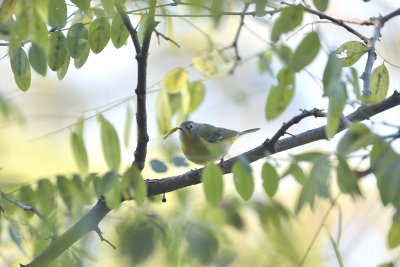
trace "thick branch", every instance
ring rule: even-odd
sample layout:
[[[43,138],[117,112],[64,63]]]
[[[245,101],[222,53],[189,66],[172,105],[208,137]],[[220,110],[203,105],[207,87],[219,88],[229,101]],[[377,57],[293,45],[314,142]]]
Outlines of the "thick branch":
[[[93,208],[74,225],[50,244],[42,253],[29,264],[24,266],[30,267],[45,266],[70,247],[75,242],[91,231],[97,231],[100,222],[110,210],[106,205],[102,197]],[[325,125],[302,133],[295,136],[276,141],[272,149],[268,151],[268,147],[271,143],[268,139],[261,145],[240,155],[230,159],[224,162],[224,169],[225,173],[230,173],[233,165],[240,157],[245,157],[251,162],[261,159],[267,156],[316,141],[325,139]],[[202,169],[198,169],[176,176],[161,179],[147,180],[148,196],[152,196],[169,192],[200,183]],[[345,120],[356,122],[366,120],[373,116],[396,106],[400,105],[400,94],[396,91],[392,96],[377,104],[358,108],[356,111],[346,116]],[[302,113],[291,120],[285,125],[291,125],[313,113]],[[343,130],[349,126],[343,122],[339,127],[338,132]],[[318,116],[318,110],[316,110],[316,116]],[[279,132],[274,136],[280,136]]]
[[[143,42],[140,53],[137,54],[138,74],[138,83],[135,92],[137,96],[137,109],[136,118],[138,130],[137,145],[134,153],[135,157],[133,164],[135,164],[141,171],[144,167],[147,151],[147,144],[149,140],[147,129],[146,99],[147,75],[147,66],[148,54],[152,33],[156,25],[154,19],[155,10],[156,4],[156,0],[151,0],[148,18],[143,40]]]

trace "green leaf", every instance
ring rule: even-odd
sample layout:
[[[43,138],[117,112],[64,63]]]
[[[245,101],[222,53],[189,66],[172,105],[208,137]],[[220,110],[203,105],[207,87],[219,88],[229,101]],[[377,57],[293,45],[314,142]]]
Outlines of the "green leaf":
[[[398,218],[394,218],[391,226],[389,230],[388,237],[388,245],[390,249],[393,249],[399,246],[400,244],[400,218],[396,217]]]
[[[110,39],[110,25],[107,19],[103,18],[97,18],[90,24],[89,31],[89,45],[91,50],[96,54],[100,53],[105,47],[109,41]]]
[[[133,113],[131,108],[129,104],[127,107],[126,117],[124,127],[124,142],[125,148],[128,148],[129,146],[131,134],[132,124],[133,117]]]
[[[48,214],[54,211],[55,190],[55,189],[52,183],[47,179],[42,179],[38,181],[38,185],[36,193],[38,197],[37,198],[39,206],[39,210],[45,214]]]
[[[341,81],[341,74],[342,68],[341,64],[339,60],[334,53],[330,53],[323,75],[323,79],[324,93],[327,96],[334,93],[334,91],[338,89],[337,88],[342,86],[339,81]]]
[[[373,148],[370,155],[370,165],[372,170],[377,179],[377,183],[382,202],[385,205],[392,204],[398,210],[400,210],[400,179],[397,177],[400,177],[400,155],[396,153],[393,149],[390,144],[380,139],[376,138],[373,144]]]
[[[67,19],[67,6],[65,0],[48,0],[48,24],[53,27],[55,27],[60,30],[61,29],[65,26]]]
[[[82,176],[85,176],[88,172],[88,158],[86,149],[82,136],[74,132],[71,135],[71,146],[75,161]]]
[[[189,73],[182,68],[176,68],[165,75],[164,79],[165,89],[166,87],[168,93],[174,94],[180,92],[180,91],[187,83],[189,79]]]
[[[68,55],[68,52],[66,43],[65,38],[62,32],[61,31],[57,31],[57,32],[50,33],[50,50],[48,58],[48,64],[50,69],[54,71],[56,71],[62,68],[66,59]]]
[[[269,197],[273,197],[277,191],[280,179],[280,178],[274,167],[270,163],[266,162],[265,162],[262,167],[261,176],[263,180],[263,184],[264,190],[267,194]]]
[[[165,90],[160,90],[156,100],[156,105],[157,123],[159,131],[161,134],[165,134],[172,128],[171,124],[172,114],[171,108],[167,91]]]
[[[315,32],[311,32],[304,38],[294,52],[292,59],[292,61],[291,66],[294,71],[297,72],[301,70],[306,66],[308,65],[314,60],[318,53],[320,49],[320,41],[317,33]]]
[[[151,167],[155,172],[159,173],[163,173],[167,171],[168,170],[167,165],[163,162],[159,160],[155,159],[152,159],[150,162]]]
[[[61,197],[68,209],[69,210],[73,209],[72,208],[72,201],[74,196],[74,192],[71,180],[67,179],[65,176],[59,175],[58,174],[56,185],[57,185],[57,189]]]
[[[292,59],[293,53],[290,47],[284,44],[282,44],[277,48],[273,48],[274,51],[285,65],[289,65],[290,64]]]
[[[40,46],[35,43],[32,43],[32,45],[29,50],[28,55],[30,64],[35,71],[39,74],[43,76],[45,76],[47,71],[47,63],[46,56],[43,50]]]
[[[223,178],[222,176],[223,174],[221,170],[218,165],[212,164],[207,164],[203,170],[201,179],[203,184],[203,188],[205,195],[206,198],[208,202],[209,203],[215,207],[219,206],[222,200],[223,196]]]
[[[74,64],[75,68],[79,69],[80,68],[85,64],[88,58],[90,52],[90,48],[88,44],[87,44],[83,50],[81,56],[78,58],[74,60]]]
[[[273,75],[273,71],[271,66],[272,64],[272,50],[261,52],[258,58],[258,68],[260,73],[268,72],[270,75]]]
[[[115,48],[119,48],[123,46],[126,42],[129,36],[129,33],[125,25],[122,20],[121,16],[117,12],[112,19],[111,28],[111,39],[113,44]]]
[[[115,0],[101,0],[101,3],[104,9],[107,13],[109,16],[113,16],[115,12],[114,6],[115,4]],[[120,0],[116,0],[118,1]]]
[[[361,195],[361,193],[358,184],[358,177],[356,173],[350,169],[345,159],[341,157],[338,157],[339,163],[337,167],[337,178],[339,187],[341,191],[341,192],[349,194],[353,197],[357,195]]]
[[[342,66],[347,67],[352,65],[358,61],[362,55],[364,55],[369,50],[367,46],[357,41],[350,41],[341,45],[335,52],[337,56],[342,64]]]
[[[374,139],[374,135],[370,131],[368,127],[361,123],[357,123],[352,125],[345,134],[339,142],[337,147],[337,151],[339,155],[345,156],[362,148],[372,144]]]
[[[136,165],[134,165],[127,169],[122,178],[122,183],[128,186],[128,188],[122,188],[123,191],[127,189],[133,189],[134,197],[135,200],[139,206],[144,204],[142,203],[144,203],[147,196],[147,184],[142,176],[140,172],[137,168]]]
[[[361,92],[359,84],[359,79],[360,79],[356,69],[353,67],[351,67],[350,70],[351,71],[350,75],[346,75],[347,80],[350,82],[353,88],[353,91],[357,99],[361,99]]]
[[[12,70],[14,74],[14,78],[19,88],[23,91],[27,91],[30,85],[31,81],[31,72],[28,57],[22,47],[19,47],[15,49],[13,53],[10,53],[10,61]]]
[[[294,95],[295,89],[295,77],[293,71],[288,68],[283,68],[277,75],[278,85],[272,88],[271,89],[268,96],[265,111],[266,116],[267,120],[271,120],[277,117],[282,114],[287,107],[291,101]]]
[[[46,52],[48,52],[49,45],[48,32],[45,22],[43,21],[37,11],[36,7],[31,7],[30,13],[29,36],[31,41],[35,43],[39,46]]]
[[[250,199],[254,191],[254,179],[252,174],[252,170],[247,160],[243,159],[241,159],[236,161],[233,165],[232,169],[235,187],[237,192],[238,192],[242,199],[246,201]]]
[[[73,3],[77,6],[84,11],[85,11],[89,8],[90,4],[90,0],[71,0],[72,4]]]
[[[86,27],[81,23],[77,23],[72,25],[68,31],[68,33],[66,39],[67,46],[70,54],[72,58],[76,59],[81,57],[85,51],[86,47],[88,44],[88,31]]]
[[[325,12],[328,6],[329,2],[329,0],[313,0],[313,2],[315,6],[319,11],[324,12]]]
[[[118,170],[120,165],[121,157],[120,145],[118,136],[116,131],[112,124],[101,115],[97,115],[100,123],[101,141],[103,153],[106,162],[108,167],[113,170]]]
[[[373,102],[379,102],[386,98],[389,86],[389,74],[384,64],[382,64],[374,69],[372,72],[371,77],[371,96],[367,99],[371,98]]]
[[[346,103],[347,97],[347,92],[345,87],[345,83],[337,82],[343,86],[338,86],[335,91],[330,92],[329,99],[327,119],[327,126],[325,129],[326,135],[328,139],[332,138],[337,132],[339,127],[340,121],[343,116],[343,110]]]
[[[190,95],[190,99],[188,111],[190,113],[194,112],[200,105],[203,101],[205,96],[205,87],[202,81],[201,80],[197,80],[188,84],[188,90]]]
[[[35,204],[36,202],[36,196],[31,186],[27,185],[20,188],[19,195],[19,199],[23,204],[31,206]],[[25,214],[28,218],[32,217],[34,214],[34,213],[30,211],[26,211]]]
[[[266,12],[265,11],[265,6],[267,2],[267,0],[256,0],[255,3],[256,3],[255,12],[256,10],[255,15],[257,17],[261,17],[265,16]]]
[[[300,166],[295,162],[293,162],[284,173],[282,176],[282,178],[290,174],[291,175],[292,175],[297,182],[303,185],[306,180],[306,176],[304,172]]]
[[[271,34],[271,40],[274,42],[278,41],[281,34],[286,33],[294,29],[301,24],[303,17],[303,9],[301,5],[296,5],[298,6],[290,6],[286,7],[280,12],[280,16],[279,17],[275,22],[272,29]]]
[[[105,198],[106,204],[110,209],[118,208],[120,206],[121,202],[121,183],[120,183],[118,175],[114,172],[108,172],[102,181],[102,186],[104,190],[103,194]]]
[[[103,177],[101,177],[97,182],[96,180],[95,188],[96,192],[98,195],[99,196],[104,196],[109,192],[111,191],[114,185],[118,180],[118,173],[115,171],[113,170],[106,173],[105,173]]]
[[[187,225],[185,233],[185,238],[187,242],[187,246],[188,252],[189,257],[193,258],[199,261],[201,266],[211,265],[215,259],[214,259],[218,251],[219,243],[218,239],[213,231],[207,225],[199,223],[192,223]]]
[[[57,70],[57,76],[59,80],[62,80],[65,76],[68,70],[69,65],[70,61],[70,56],[68,51],[67,50],[67,55],[65,60],[61,68]]]
[[[307,203],[313,208],[316,195],[327,198],[330,196],[329,189],[329,185],[330,165],[329,158],[325,155],[319,157],[314,160],[312,169],[311,170],[309,179],[305,182],[302,190],[298,199],[295,211],[297,213],[299,213],[303,206]]]

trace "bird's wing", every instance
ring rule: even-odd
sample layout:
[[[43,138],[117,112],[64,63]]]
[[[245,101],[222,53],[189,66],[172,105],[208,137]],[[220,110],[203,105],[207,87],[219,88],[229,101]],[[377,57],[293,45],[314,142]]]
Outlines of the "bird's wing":
[[[238,132],[233,130],[217,127],[210,125],[206,124],[202,124],[199,128],[199,134],[201,138],[209,143],[217,143],[237,136]]]

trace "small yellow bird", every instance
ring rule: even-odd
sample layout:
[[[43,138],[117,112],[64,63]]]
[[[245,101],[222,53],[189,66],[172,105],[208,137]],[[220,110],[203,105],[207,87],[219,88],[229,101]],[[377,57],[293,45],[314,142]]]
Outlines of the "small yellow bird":
[[[232,144],[237,138],[245,134],[255,132],[261,128],[256,128],[238,132],[238,131],[217,127],[207,124],[196,123],[192,121],[185,121],[178,127],[173,128],[164,138],[165,139],[175,131],[180,130],[179,138],[180,138],[182,150],[187,159],[197,164],[201,165],[218,160],[224,157]]]

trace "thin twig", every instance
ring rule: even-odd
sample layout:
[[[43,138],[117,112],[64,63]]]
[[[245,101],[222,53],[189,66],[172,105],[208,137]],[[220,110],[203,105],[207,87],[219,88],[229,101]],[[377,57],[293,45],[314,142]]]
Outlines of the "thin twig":
[[[158,39],[159,39],[160,36],[167,41],[169,41],[179,48],[180,48],[180,45],[175,41],[169,37],[158,31],[159,30],[154,29],[154,31]]]
[[[105,239],[102,232],[98,226],[94,228],[94,230],[98,235],[100,238],[100,240],[105,242],[111,246],[115,251],[116,247],[116,246],[112,244],[109,240]]]

